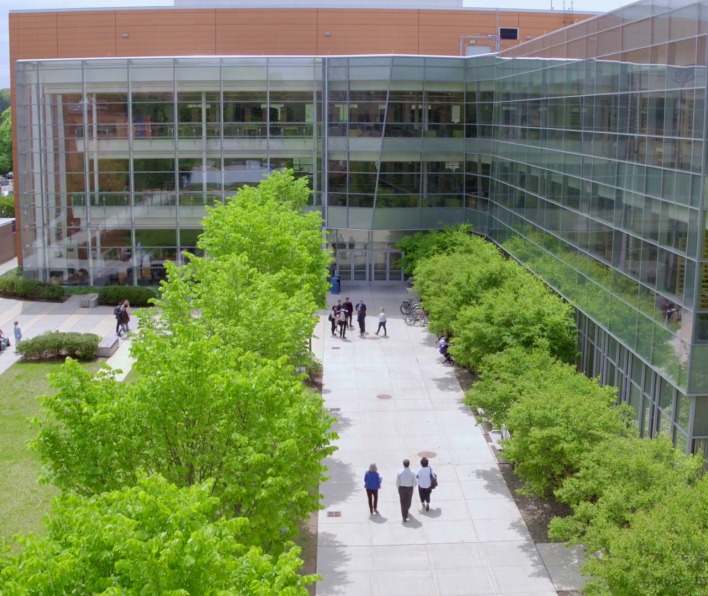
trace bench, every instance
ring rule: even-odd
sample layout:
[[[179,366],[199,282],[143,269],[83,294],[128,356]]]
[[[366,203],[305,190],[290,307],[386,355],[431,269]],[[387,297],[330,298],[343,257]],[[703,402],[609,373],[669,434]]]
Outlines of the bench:
[[[86,294],[81,296],[80,306],[83,308],[93,308],[97,307],[98,303],[98,293],[92,293]]]
[[[114,333],[110,333],[100,342],[97,351],[97,357],[108,358],[115,353],[119,346],[119,339]]]

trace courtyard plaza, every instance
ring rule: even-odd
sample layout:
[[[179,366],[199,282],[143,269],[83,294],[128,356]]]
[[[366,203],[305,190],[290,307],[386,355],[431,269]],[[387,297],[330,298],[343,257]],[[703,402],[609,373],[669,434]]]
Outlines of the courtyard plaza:
[[[367,334],[362,338],[356,329],[348,330],[346,340],[331,336],[326,309],[321,311],[312,344],[314,353],[324,364],[323,395],[326,407],[336,419],[337,451],[326,460],[329,478],[320,488],[324,507],[318,514],[317,572],[324,578],[316,587],[318,596],[343,595],[494,595],[521,594],[551,596],[562,590],[579,589],[584,583],[579,575],[580,549],[569,549],[559,544],[535,545],[502,476],[493,451],[468,407],[463,402],[463,392],[451,366],[445,365],[427,328],[406,326],[398,306],[408,294],[404,284],[394,286],[346,285],[340,295],[328,295],[329,307],[347,294],[354,302],[362,298],[368,307]],[[82,309],[78,295],[62,303],[22,301],[0,298],[0,327],[12,338],[13,321],[19,320],[25,340],[50,330],[97,333],[101,338],[116,332],[112,305]],[[422,455],[426,455],[441,484],[433,491],[429,511],[422,512],[416,489],[408,523],[402,523],[395,478],[406,457],[416,472]],[[374,461],[384,481],[379,493],[378,516],[369,515],[363,483],[364,473]],[[131,339],[123,337],[116,352],[106,362],[122,372],[116,375],[120,381],[129,373],[133,362],[129,354]],[[13,346],[0,354],[0,374],[20,359]],[[379,308],[386,308],[388,337],[375,336]],[[0,274],[16,266],[16,260],[0,265]]]

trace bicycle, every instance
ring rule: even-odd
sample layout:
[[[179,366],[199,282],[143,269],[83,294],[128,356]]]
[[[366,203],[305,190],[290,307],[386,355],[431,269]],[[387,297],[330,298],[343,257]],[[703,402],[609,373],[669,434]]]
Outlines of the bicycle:
[[[428,323],[428,315],[423,309],[419,309],[404,316],[404,321],[407,325],[412,326],[420,325],[425,327]]]
[[[420,303],[419,299],[411,298],[411,299],[403,301],[400,307],[400,312],[405,315],[409,314],[417,307],[419,307]]]

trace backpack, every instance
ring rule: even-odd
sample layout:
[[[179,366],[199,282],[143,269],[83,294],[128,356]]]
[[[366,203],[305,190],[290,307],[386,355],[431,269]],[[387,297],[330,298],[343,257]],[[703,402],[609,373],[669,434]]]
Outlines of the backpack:
[[[120,306],[116,306],[113,311],[115,317],[119,317],[121,315],[122,311],[122,307]]]

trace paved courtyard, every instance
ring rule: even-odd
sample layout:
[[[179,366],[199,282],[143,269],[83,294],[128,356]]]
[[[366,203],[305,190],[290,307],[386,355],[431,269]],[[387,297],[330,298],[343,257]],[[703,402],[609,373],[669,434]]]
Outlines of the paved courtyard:
[[[350,330],[345,340],[332,337],[326,315],[322,313],[312,348],[324,364],[324,397],[328,408],[337,419],[338,451],[327,460],[331,479],[321,487],[325,508],[319,513],[317,571],[325,578],[317,586],[318,596],[341,595],[491,595],[520,594],[548,596],[583,586],[578,573],[579,549],[566,549],[562,544],[535,545],[504,482],[492,452],[468,408],[462,402],[462,392],[451,367],[444,365],[426,328],[405,326],[398,306],[407,293],[404,287],[345,287],[342,295],[329,297],[330,305],[348,294],[354,303],[362,297],[368,306],[367,335],[361,339],[357,330]],[[0,299],[0,327],[12,337],[12,321],[19,320],[25,337],[32,337],[48,330],[92,332],[104,337],[116,328],[111,307],[81,308],[78,295],[61,304]],[[394,480],[404,458],[408,458],[416,472],[422,454],[427,456],[441,483],[432,493],[430,511],[421,512],[416,490],[409,523],[403,524]],[[370,517],[363,484],[364,473],[374,461],[384,479],[379,496],[379,517]],[[123,339],[117,352],[107,361],[110,366],[123,371],[121,378],[131,369],[130,339]],[[383,306],[388,314],[388,338],[374,336],[378,310]],[[0,374],[19,359],[12,347],[0,354]]]
[[[324,365],[324,397],[328,408],[337,419],[338,450],[328,461],[330,480],[321,487],[325,508],[318,515],[318,572],[324,579],[317,587],[317,595],[493,595],[512,594],[555,595],[557,591],[578,588],[582,584],[577,573],[577,553],[560,545],[544,545],[538,549],[531,539],[517,507],[506,486],[492,452],[469,409],[462,402],[463,393],[450,365],[444,365],[435,347],[435,339],[425,328],[406,326],[398,307],[407,293],[404,287],[378,288],[345,286],[341,295],[330,297],[330,305],[348,295],[354,303],[362,297],[368,306],[367,335],[361,339],[357,330],[348,331],[346,340],[332,337],[326,315],[322,315],[315,349],[321,354]],[[439,487],[433,491],[429,512],[422,512],[416,489],[409,523],[403,524],[394,480],[404,458],[411,459],[411,467],[417,472],[421,455],[426,455],[439,478]],[[384,479],[379,496],[379,516],[370,517],[363,482],[364,473],[374,461]],[[376,337],[376,316],[381,306],[389,313],[388,338]]]

